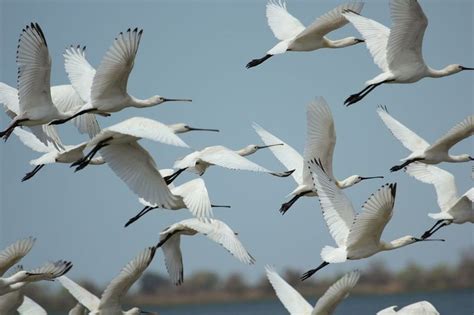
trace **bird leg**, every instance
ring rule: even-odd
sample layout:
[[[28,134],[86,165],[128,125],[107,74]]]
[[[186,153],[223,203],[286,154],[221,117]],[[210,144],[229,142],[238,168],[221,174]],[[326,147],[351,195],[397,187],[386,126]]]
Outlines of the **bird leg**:
[[[124,227],[126,227],[133,223],[139,219],[144,215],[150,211],[155,209],[159,207],[157,207],[145,206],[137,215],[128,220]]]
[[[92,111],[97,110],[96,108],[88,108],[90,109],[85,109],[76,113],[69,117],[64,119],[60,119],[54,120],[49,123],[49,125],[56,125],[63,124],[81,115],[88,113]]]
[[[246,66],[247,69],[254,67],[264,62],[268,59],[274,55],[268,54],[265,55],[265,56],[259,59],[254,59],[249,62]]]
[[[385,83],[385,81],[369,85],[366,87],[361,91],[355,94],[350,95],[344,102],[344,105],[349,106],[361,100],[368,94],[378,86],[384,83]]]
[[[297,200],[307,194],[309,192],[303,192],[296,195],[290,200],[287,202],[282,204],[280,210],[279,208],[279,212],[283,215],[288,211]]]
[[[10,124],[4,131],[0,132],[0,138],[3,138],[5,142],[6,142],[15,128],[22,122],[27,121],[27,119],[17,119],[19,120],[14,119]]]
[[[437,231],[443,227],[448,225],[450,224],[445,221],[447,220],[438,220],[433,226],[432,228],[425,232],[424,233],[421,237],[423,239],[429,238],[430,237]]]
[[[30,172],[26,173],[26,174],[22,179],[21,181],[23,182],[31,178],[40,170],[46,165],[43,164],[42,164],[35,166],[35,168]]]
[[[217,205],[211,204],[211,207],[214,208],[231,208],[231,206],[229,205]]]
[[[291,170],[283,172],[271,172],[268,174],[278,177],[287,177],[291,175],[295,170],[294,168],[293,170]]]
[[[300,278],[301,281],[303,281],[309,278],[315,273],[319,270],[330,264],[327,262],[323,261],[317,268],[313,269],[310,270],[303,274]]]
[[[106,142],[112,139],[112,136],[108,138],[103,140],[98,143],[87,155],[73,163],[72,163],[70,167],[72,167],[77,166],[75,170],[75,172],[76,172],[84,168],[90,163],[92,159],[99,150],[108,145],[110,144]]]
[[[400,165],[396,165],[391,168],[390,171],[393,172],[400,171],[398,170],[402,169],[412,163],[415,162],[423,160],[423,158],[413,158],[415,159],[410,159],[406,161],[402,164]]]
[[[171,184],[179,175],[187,169],[187,166],[186,168],[180,169],[175,172],[172,174],[163,178],[165,181],[167,185]]]

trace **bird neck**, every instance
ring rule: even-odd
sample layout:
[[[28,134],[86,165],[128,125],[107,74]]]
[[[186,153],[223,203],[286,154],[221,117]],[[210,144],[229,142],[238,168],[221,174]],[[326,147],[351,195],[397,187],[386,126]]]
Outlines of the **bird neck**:
[[[342,189],[350,187],[354,185],[355,183],[354,176],[351,176],[341,181],[336,181],[338,187]]]
[[[345,38],[337,40],[331,40],[327,38],[323,38],[325,39],[325,43],[327,48],[341,48],[354,45],[356,43],[352,37],[348,37],[346,38]]]
[[[393,240],[393,241],[386,243],[388,242],[385,242],[381,241],[381,249],[385,251],[391,250],[399,248],[412,244],[413,242],[405,237],[401,237],[401,238]]]
[[[146,99],[139,99],[132,96],[130,96],[131,99],[130,104],[134,107],[138,108],[142,108],[154,106],[160,104],[160,102],[159,102],[153,97]]]
[[[252,154],[256,152],[255,150],[252,150],[246,147],[236,151],[239,155],[244,157],[245,156],[251,155]]]
[[[471,159],[473,158],[466,154],[461,154],[463,155],[449,155],[449,158],[450,162],[456,163],[467,162],[473,160]]]
[[[450,71],[449,67],[446,67],[442,69],[437,70],[439,69],[428,68],[428,76],[434,78],[438,78],[448,76],[452,74],[455,74],[451,71]]]

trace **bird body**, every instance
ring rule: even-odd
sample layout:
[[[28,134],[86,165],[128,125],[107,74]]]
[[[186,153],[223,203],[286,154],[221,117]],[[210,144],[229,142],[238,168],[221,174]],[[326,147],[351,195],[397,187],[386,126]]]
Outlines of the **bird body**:
[[[345,10],[342,14],[362,35],[375,64],[382,70],[381,74],[366,82],[367,87],[361,91],[348,97],[344,103],[348,106],[358,102],[378,86],[385,83],[414,83],[426,77],[437,78],[451,75],[464,70],[474,70],[474,68],[464,67],[458,64],[449,65],[440,70],[433,69],[425,64],[422,53],[423,37],[428,24],[427,18],[417,0],[390,0],[390,8],[393,25],[391,29],[373,20],[360,16],[358,12],[351,10]]]
[[[111,281],[103,293],[100,299],[65,276],[58,279],[65,289],[81,304],[89,310],[91,315],[115,315],[119,314],[128,315],[136,315],[145,313],[152,314],[156,314],[143,311],[136,307],[124,312],[121,306],[122,299],[131,287],[141,276],[153,259],[156,251],[156,247],[149,247],[141,252],[121,270],[118,276]]]
[[[317,192],[314,186],[311,174],[307,165],[312,159],[319,158],[326,171],[332,178],[338,187],[344,189],[352,186],[366,179],[383,178],[382,176],[368,177],[364,177],[357,175],[350,176],[340,181],[334,178],[333,171],[333,157],[336,141],[336,134],[334,121],[329,106],[323,97],[319,97],[314,101],[308,104],[306,113],[307,121],[307,132],[306,143],[304,153],[304,158],[294,149],[280,139],[256,124],[252,126],[265,144],[280,143],[284,145],[270,147],[270,149],[280,162],[288,169],[295,169],[292,175],[298,186],[289,195],[294,197],[291,200],[281,206],[280,211],[282,214],[286,213],[299,198],[304,196],[309,197],[317,196]]]
[[[401,160],[403,164],[392,167],[391,171],[397,171],[405,167],[414,162],[420,162],[426,164],[438,164],[442,162],[446,162],[457,163],[470,161],[474,159],[467,154],[455,155],[450,155],[449,150],[456,144],[466,138],[474,135],[474,115],[469,116],[457,124],[442,137],[431,145],[412,131],[395,119],[388,113],[387,109],[383,107],[378,107],[377,113],[390,131],[406,148],[412,152],[409,156]]]
[[[314,307],[309,304],[300,294],[283,279],[278,274],[274,269],[266,265],[266,271],[268,279],[273,287],[279,299],[291,315],[328,315],[332,314],[338,305],[349,295],[350,291],[354,288],[358,281],[360,276],[360,272],[356,270],[346,274],[336,282],[330,286],[328,290],[321,296]]]
[[[286,3],[281,1],[271,1],[267,2],[266,13],[268,24],[276,38],[280,40],[273,48],[269,50],[265,56],[259,59],[254,59],[247,64],[247,68],[251,68],[260,64],[274,55],[284,53],[288,51],[312,51],[324,48],[340,48],[354,45],[364,41],[353,37],[349,37],[337,40],[332,40],[326,37],[327,34],[344,26],[348,22],[341,13],[345,10],[352,10],[359,13],[362,9],[364,3],[358,2],[350,3],[339,6],[321,16],[310,25],[305,28],[302,23],[288,12],[286,7]]]
[[[343,192],[325,172],[321,164],[314,160],[309,163],[313,175],[314,183],[319,195],[323,216],[329,228],[330,233],[338,247],[326,246],[320,251],[323,262],[320,266],[305,273],[301,278],[303,280],[307,279],[322,268],[331,263],[341,263],[347,260],[354,260],[363,259],[374,255],[382,251],[394,250],[414,243],[428,240],[407,235],[390,242],[381,241],[381,234],[392,217],[396,191],[396,184],[386,184],[376,192],[364,203],[362,212],[356,215],[351,202]]]
[[[179,286],[183,281],[183,267],[182,256],[180,246],[180,241],[181,235],[186,235],[191,236],[200,233],[206,235],[208,238],[221,245],[240,261],[247,264],[253,264],[255,260],[247,251],[238,239],[236,235],[228,225],[221,221],[209,218],[205,219],[192,218],[181,221],[172,225],[164,230],[160,234],[160,241],[156,247],[162,248],[165,258],[166,267],[172,282]]]

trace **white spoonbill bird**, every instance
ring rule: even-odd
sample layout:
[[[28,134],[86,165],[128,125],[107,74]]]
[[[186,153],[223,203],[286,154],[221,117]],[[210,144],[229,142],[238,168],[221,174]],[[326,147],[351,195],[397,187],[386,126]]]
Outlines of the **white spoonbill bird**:
[[[392,216],[396,192],[396,183],[384,185],[363,204],[363,211],[356,215],[350,201],[344,193],[324,171],[320,162],[313,160],[310,164],[315,186],[318,192],[323,215],[330,232],[338,247],[325,246],[321,252],[322,264],[316,268],[310,270],[302,275],[301,280],[306,280],[319,270],[331,263],[341,263],[347,260],[357,260],[372,256],[382,251],[392,250],[418,242],[425,241],[443,241],[445,240],[426,239],[418,238],[408,235],[387,243],[380,239],[383,231]]]
[[[397,306],[391,306],[380,311],[375,315],[396,315],[394,314],[401,315],[438,315],[440,314],[432,304],[427,301],[421,301],[406,306],[396,311]]]
[[[185,208],[189,209],[194,216],[200,218],[213,216],[212,208],[230,208],[230,206],[222,205],[215,205],[211,204],[206,186],[204,180],[200,178],[197,178],[176,187],[172,183],[168,187],[170,193],[174,196],[176,200],[172,207],[168,210],[177,210]],[[139,202],[145,206],[137,215],[130,219],[125,225],[126,227],[133,223],[150,211],[161,207],[160,206],[148,202],[142,198],[139,198]],[[153,176],[156,172],[156,165],[150,163],[142,170],[146,170],[139,177]],[[162,178],[171,175],[174,171],[171,169],[163,169],[158,171]],[[154,160],[150,157],[151,158],[147,160],[151,162]]]
[[[274,176],[281,177],[286,177],[292,174],[294,170],[282,172],[273,172],[249,160],[244,157],[254,153],[261,149],[275,146],[284,145],[280,143],[261,146],[251,144],[239,150],[235,151],[223,146],[210,146],[198,151],[189,154],[183,158],[176,161],[173,167],[179,169],[171,175],[164,178],[168,184],[175,180],[183,171],[188,170],[202,176],[210,165],[215,165],[234,170],[240,170],[269,173]]]
[[[181,235],[188,235],[192,236],[198,233],[205,235],[213,241],[221,245],[235,257],[240,261],[246,264],[252,264],[256,261],[247,251],[236,236],[237,235],[228,225],[221,221],[214,219],[201,219],[193,218],[178,222],[163,230],[160,234],[160,240],[156,247],[162,248],[164,254],[166,267],[171,279],[174,284],[179,285],[183,283],[183,267],[182,256],[180,246],[180,241]]]
[[[381,84],[390,83],[414,83],[426,77],[437,78],[451,75],[464,70],[474,70],[474,68],[465,67],[458,64],[451,64],[440,70],[433,69],[426,65],[422,53],[423,37],[428,24],[427,19],[417,0],[390,0],[390,8],[393,25],[391,29],[373,20],[361,16],[357,12],[345,11],[343,15],[362,35],[375,64],[382,70],[381,74],[366,82],[366,88],[359,92],[348,97],[345,101],[345,105],[349,106],[359,101]]]
[[[23,302],[17,310],[19,315],[47,315],[47,314],[46,310],[34,301],[26,296],[24,296]]]
[[[297,19],[288,12],[286,6],[286,2],[270,0],[267,4],[266,9],[266,13],[268,24],[276,38],[281,41],[267,52],[265,56],[259,59],[254,59],[247,64],[247,68],[254,67],[262,63],[274,55],[278,54],[282,54],[288,51],[312,51],[324,48],[341,48],[354,45],[365,41],[354,37],[349,37],[337,40],[332,40],[326,37],[327,34],[346,25],[348,22],[341,13],[345,10],[352,10],[359,13],[363,7],[363,3],[359,2],[344,4],[339,6],[319,17],[310,25],[306,27]]]
[[[443,162],[459,163],[474,160],[474,158],[467,154],[455,155],[450,155],[449,150],[456,144],[464,139],[474,135],[474,115],[469,116],[456,125],[443,136],[431,145],[422,138],[395,119],[389,114],[386,108],[382,107],[378,107],[377,112],[384,123],[391,132],[406,148],[412,152],[408,157],[402,159],[403,163],[392,167],[390,171],[395,172],[405,167],[414,162],[421,162],[427,164],[437,164]]]
[[[22,289],[24,287],[30,283],[35,282],[46,280],[47,281],[51,281],[67,273],[73,266],[71,262],[67,261],[60,260],[55,262],[49,262],[38,268],[28,271],[21,270],[15,273],[9,277],[0,278],[0,296],[7,293]]]
[[[287,283],[273,268],[266,266],[266,274],[279,299],[291,315],[329,315],[333,313],[338,305],[349,295],[350,291],[354,288],[358,281],[360,276],[360,271],[356,270],[346,274],[336,282],[330,286],[328,290],[323,294],[314,307],[305,300],[303,296]]]
[[[406,173],[424,183],[432,184],[436,190],[438,206],[442,212],[427,214],[438,222],[421,236],[423,238],[428,238],[439,229],[452,223],[458,224],[462,224],[467,222],[474,223],[474,210],[473,206],[474,196],[474,188],[470,188],[464,195],[460,196],[458,194],[454,176],[449,172],[435,166],[418,163],[414,163],[406,167]]]
[[[147,312],[135,307],[127,311],[123,311],[121,305],[122,299],[126,294],[134,283],[140,278],[152,261],[156,251],[156,247],[149,247],[141,252],[121,270],[118,276],[111,281],[103,293],[100,299],[64,275],[58,279],[64,288],[81,304],[87,308],[90,312],[89,314],[99,315],[120,314],[127,315],[150,314],[156,314],[151,312]]]
[[[64,54],[65,58],[65,68],[71,83],[83,100],[87,102],[83,107],[67,118],[53,121],[52,124],[61,124],[80,115],[87,113],[92,113],[109,116],[112,113],[120,111],[128,107],[143,108],[150,107],[161,104],[168,101],[180,101],[191,102],[191,99],[175,99],[167,98],[157,95],[151,97],[147,99],[139,99],[129,94],[127,88],[129,76],[133,68],[135,59],[143,31],[136,28],[132,30],[128,29],[125,33],[120,32],[103,58],[97,71],[89,64],[85,57],[85,47],[69,47]]]
[[[336,140],[336,135],[334,121],[329,107],[323,96],[318,98],[307,106],[307,136],[304,154],[304,158],[293,148],[255,123],[253,126],[255,130],[265,144],[280,143],[284,145],[270,147],[270,149],[277,159],[288,169],[295,169],[292,175],[298,186],[289,196],[294,196],[289,201],[281,205],[280,212],[284,215],[298,199],[304,196],[312,197],[317,195],[307,163],[311,160],[319,157],[324,168],[327,172],[340,188],[348,188],[364,180],[378,178],[383,178],[383,176],[364,177],[357,175],[353,175],[341,181],[336,180],[333,175],[332,161]]]
[[[61,119],[69,117],[77,111],[77,107],[81,107],[83,102],[69,86],[62,86],[56,87],[57,92],[54,99],[52,98],[50,81],[51,69],[51,61],[45,37],[39,25],[33,23],[22,30],[19,42],[17,53],[18,75],[18,107],[15,109],[7,104],[11,112],[17,114],[5,131],[0,132],[0,136],[7,140],[13,130],[18,126],[38,126],[46,124],[56,119]],[[75,121],[81,132],[88,132],[93,135],[96,126],[95,118]],[[54,101],[61,105],[56,107]]]
[[[15,135],[19,138],[24,145],[35,151],[44,154],[36,159],[30,161],[30,164],[34,166],[34,169],[26,174],[21,180],[24,181],[30,179],[46,165],[56,163],[65,163],[70,164],[84,157],[83,151],[88,143],[84,142],[76,145],[56,145],[50,142],[46,145],[39,140],[34,134],[20,128],[14,130]],[[90,164],[96,165],[100,165],[105,163],[102,157],[98,157],[91,159]]]
[[[138,144],[138,140],[143,138],[171,145],[182,147],[187,147],[187,145],[165,125],[159,122],[146,118],[134,117],[104,129],[88,143],[87,147],[91,149],[89,153],[81,159],[72,164],[71,166],[77,166],[76,171],[86,167],[90,162],[96,153],[100,150],[102,158],[117,176],[123,180],[131,190],[141,198],[152,204],[157,204],[164,208],[173,209],[178,201],[176,197],[172,194],[165,181],[160,174],[154,160],[146,150]]]

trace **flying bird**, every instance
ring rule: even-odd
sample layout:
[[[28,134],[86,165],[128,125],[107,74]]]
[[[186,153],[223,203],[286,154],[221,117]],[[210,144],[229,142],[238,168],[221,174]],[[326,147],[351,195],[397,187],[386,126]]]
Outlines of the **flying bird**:
[[[304,153],[304,158],[293,148],[255,123],[253,126],[255,130],[265,144],[280,143],[284,145],[270,147],[270,149],[277,159],[288,169],[295,169],[292,175],[298,186],[288,195],[293,196],[288,202],[281,205],[280,212],[284,215],[298,199],[304,196],[309,197],[317,196],[317,192],[314,186],[307,163],[311,160],[319,157],[324,167],[327,172],[340,188],[348,188],[364,180],[378,178],[383,178],[383,176],[364,177],[357,175],[352,175],[341,181],[335,179],[333,173],[333,156],[336,140],[336,135],[334,121],[329,107],[323,96],[318,98],[307,106],[307,135]]]
[[[85,47],[75,46],[69,47],[64,54],[66,71],[73,87],[86,103],[73,114],[66,118],[54,120],[51,124],[61,124],[86,113],[92,113],[107,116],[112,113],[120,111],[128,107],[145,108],[161,104],[170,101],[180,101],[191,102],[191,99],[174,99],[156,95],[146,99],[139,99],[129,94],[127,88],[129,76],[133,68],[135,59],[142,35],[143,31],[136,28],[132,30],[128,29],[125,33],[122,32],[116,37],[112,45],[106,53],[101,62],[97,71],[89,64],[85,57]]]
[[[183,268],[182,255],[180,247],[180,243],[181,235],[188,235],[192,236],[199,233],[205,235],[213,241],[221,245],[235,257],[240,261],[246,264],[253,264],[255,260],[247,251],[236,236],[237,235],[228,225],[221,221],[214,219],[201,219],[193,218],[178,222],[163,230],[160,234],[160,240],[156,247],[162,248],[164,254],[166,267],[172,282],[177,285],[183,284]]]
[[[438,315],[440,314],[432,304],[427,301],[421,301],[406,306],[396,311],[397,306],[391,306],[380,311],[375,315],[396,315],[394,314],[401,315]]]
[[[345,10],[351,10],[355,12],[360,12],[363,7],[363,2],[358,2],[350,3],[341,5],[326,13],[318,18],[310,25],[306,27],[297,19],[288,12],[286,6],[286,2],[270,0],[267,4],[266,9],[266,14],[269,25],[274,35],[280,42],[267,52],[265,56],[259,59],[254,59],[247,64],[247,68],[255,67],[277,54],[282,54],[288,51],[312,51],[324,48],[341,48],[354,45],[365,41],[354,37],[348,37],[337,40],[332,40],[326,37],[327,34],[346,25],[348,22],[341,13]]]
[[[414,163],[406,167],[406,173],[424,183],[432,184],[436,190],[438,206],[442,212],[427,214],[437,221],[433,227],[425,232],[421,237],[426,238],[430,237],[437,231],[443,227],[452,224],[450,223],[461,224],[468,222],[474,223],[474,210],[473,206],[474,196],[474,188],[471,188],[460,197],[458,194],[454,176],[449,172],[435,166],[418,163]]]
[[[266,270],[267,276],[279,299],[291,315],[329,315],[333,313],[338,305],[349,295],[350,291],[354,288],[358,281],[360,276],[360,272],[356,270],[346,274],[336,282],[330,286],[328,290],[321,296],[314,307],[305,300],[303,296],[292,287],[283,279],[278,274],[273,268],[266,266]]]
[[[44,125],[56,119],[63,119],[72,115],[81,107],[83,103],[70,86],[59,86],[54,88],[53,97],[51,91],[50,79],[51,73],[51,61],[45,37],[43,32],[38,24],[31,23],[25,27],[21,33],[17,53],[18,75],[18,106],[16,106],[16,100],[11,96],[15,94],[12,88],[2,84],[2,90],[7,90],[9,94],[8,103],[2,102],[8,107],[9,113],[12,117],[12,121],[4,131],[0,132],[0,136],[7,140],[13,131],[17,126],[23,126],[34,127]],[[76,124],[81,132],[87,132],[92,135],[96,131],[97,123],[94,117],[85,119],[81,120],[76,120]],[[44,126],[43,132],[54,141],[55,139],[55,130]],[[38,132],[36,133],[43,142],[43,137]]]
[[[373,20],[360,16],[358,12],[348,9],[342,14],[362,35],[375,64],[382,70],[381,74],[366,82],[366,87],[359,92],[348,97],[345,101],[345,105],[349,106],[361,100],[378,86],[387,83],[413,83],[427,77],[438,78],[455,74],[464,70],[474,70],[474,69],[457,64],[451,64],[440,70],[431,68],[425,64],[422,53],[423,37],[428,24],[427,18],[417,0],[390,0],[390,11],[393,24],[391,29]]]
[[[412,152],[409,156],[403,159],[403,163],[392,167],[390,171],[395,172],[409,165],[414,162],[419,162],[427,164],[437,164],[443,162],[459,163],[474,160],[474,158],[467,154],[455,155],[450,155],[449,150],[456,144],[464,139],[474,135],[474,115],[469,116],[456,125],[443,136],[431,145],[422,138],[395,119],[389,114],[386,108],[382,107],[378,107],[377,112],[380,117],[390,131],[406,148]]]
[[[156,247],[149,247],[141,252],[121,270],[118,276],[113,279],[106,288],[100,299],[64,275],[58,279],[64,288],[81,304],[87,308],[90,312],[89,314],[99,315],[118,314],[128,315],[151,314],[157,313],[147,312],[135,307],[127,311],[122,311],[122,300],[131,287],[142,275],[152,261],[156,251]]]
[[[386,184],[368,198],[362,207],[363,211],[358,214],[355,213],[351,202],[344,193],[325,172],[320,162],[313,160],[310,164],[315,186],[318,192],[323,215],[330,232],[338,247],[326,246],[321,250],[321,257],[323,261],[317,268],[308,271],[302,275],[301,280],[306,280],[319,270],[331,263],[341,263],[347,260],[355,260],[367,258],[380,252],[397,249],[417,242],[428,241],[437,241],[433,239],[426,239],[418,238],[408,235],[389,242],[382,241],[381,236],[393,213],[396,191],[396,184]]]
[[[240,170],[269,173],[271,175],[279,177],[286,177],[292,174],[293,170],[282,172],[273,172],[249,160],[244,157],[254,153],[261,149],[284,144],[280,143],[277,143],[269,145],[261,146],[251,144],[239,150],[235,151],[223,146],[210,146],[198,151],[189,154],[183,158],[176,161],[173,167],[177,169],[173,174],[165,178],[168,184],[172,182],[185,170],[191,171],[201,176],[204,174],[208,167],[215,165],[234,170]]]
[[[212,205],[209,197],[208,192],[203,179],[197,178],[175,187],[173,184],[168,185],[169,192],[175,197],[175,201],[173,205],[169,210],[177,210],[185,208],[189,209],[193,216],[200,218],[213,216],[212,208],[219,207],[223,207],[230,208],[230,206]],[[150,211],[160,208],[157,204],[153,204],[148,202],[142,198],[138,200],[145,206],[137,215],[130,219],[125,225],[126,227],[133,223]],[[153,160],[149,158],[150,164],[147,165],[147,171],[144,167],[143,172],[139,177],[153,176],[156,172],[156,166],[151,163]],[[170,175],[173,173],[173,169],[163,169],[158,171],[162,178]]]

